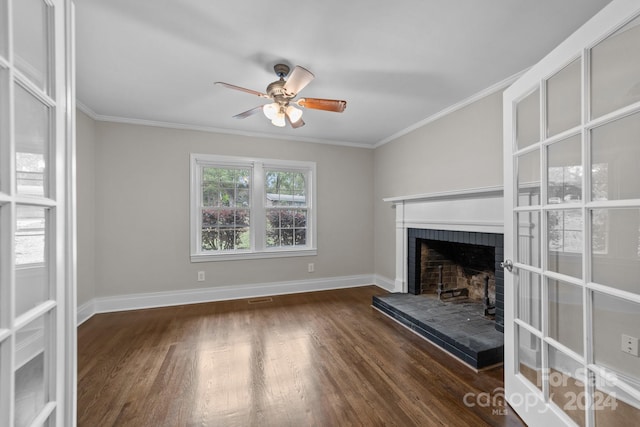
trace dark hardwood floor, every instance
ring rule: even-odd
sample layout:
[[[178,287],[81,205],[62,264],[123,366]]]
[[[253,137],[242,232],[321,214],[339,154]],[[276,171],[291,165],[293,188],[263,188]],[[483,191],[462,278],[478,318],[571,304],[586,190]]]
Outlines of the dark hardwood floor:
[[[78,426],[317,426],[380,425],[414,426],[520,426],[524,424],[500,398],[503,372],[501,367],[477,373],[371,307],[372,296],[387,293],[374,285],[359,288],[173,307],[96,315],[78,328]],[[478,398],[480,393],[488,393],[499,402],[494,406],[486,406],[486,399]]]

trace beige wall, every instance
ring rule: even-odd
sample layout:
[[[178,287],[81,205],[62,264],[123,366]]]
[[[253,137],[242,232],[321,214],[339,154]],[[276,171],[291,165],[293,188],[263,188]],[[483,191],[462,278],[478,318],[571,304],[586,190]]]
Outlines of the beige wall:
[[[498,185],[502,185],[502,95],[497,92],[422,127],[374,150],[126,124],[94,121],[82,113],[78,113],[78,304],[96,297],[321,278],[375,273],[386,279],[395,278],[395,210],[381,199],[387,197]],[[198,263],[189,261],[189,156],[191,152],[312,161],[318,162],[318,255],[313,257]],[[195,281],[199,270],[206,271],[206,282]],[[315,273],[307,273],[308,262],[315,262]]]
[[[77,189],[77,299],[78,306],[90,301],[96,296],[95,283],[95,147],[96,136],[95,131],[95,122],[82,112],[77,111],[76,120],[76,159]]]
[[[390,203],[382,202],[383,198],[499,185],[503,184],[502,155],[502,93],[499,91],[430,123],[376,149],[374,157],[375,247],[375,273],[388,279],[395,279],[395,211]]]
[[[100,297],[166,291],[175,291],[232,285],[253,284],[368,274],[373,273],[373,150],[317,144],[106,122],[95,122],[95,284],[95,296]],[[189,256],[189,153],[202,153],[311,161],[317,162],[318,255],[311,257],[196,263],[191,263]],[[78,134],[79,147],[92,137],[83,118],[78,125],[87,128]],[[89,223],[82,210],[88,215],[87,202],[79,201],[85,207],[78,210],[79,222]],[[206,282],[196,282],[198,270],[206,271]],[[315,273],[307,273],[308,262],[315,262]],[[79,294],[89,294],[82,281],[79,285]],[[81,252],[89,239],[79,243]],[[90,174],[88,165],[84,167],[86,175]]]

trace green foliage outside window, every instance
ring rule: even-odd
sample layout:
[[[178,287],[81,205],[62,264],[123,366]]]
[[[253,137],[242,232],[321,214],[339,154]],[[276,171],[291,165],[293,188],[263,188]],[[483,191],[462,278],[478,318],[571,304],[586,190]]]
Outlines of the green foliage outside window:
[[[202,173],[202,233],[201,242],[202,250],[212,251],[246,249],[250,249],[249,227],[250,209],[250,168],[231,168],[205,167]]]
[[[219,209],[203,209],[202,214],[202,250],[222,250],[249,249],[249,210]]]
[[[267,201],[266,218],[267,222],[266,237],[268,247],[304,246],[307,242],[306,178],[304,173],[295,171],[268,170],[265,177],[265,190]],[[285,209],[281,207],[296,207],[297,209]]]

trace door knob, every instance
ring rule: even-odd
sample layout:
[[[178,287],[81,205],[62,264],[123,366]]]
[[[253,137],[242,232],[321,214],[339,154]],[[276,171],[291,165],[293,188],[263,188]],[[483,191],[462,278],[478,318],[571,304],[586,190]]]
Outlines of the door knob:
[[[510,272],[512,272],[513,268],[513,262],[509,259],[507,259],[500,263],[500,265],[501,267],[509,271]]]

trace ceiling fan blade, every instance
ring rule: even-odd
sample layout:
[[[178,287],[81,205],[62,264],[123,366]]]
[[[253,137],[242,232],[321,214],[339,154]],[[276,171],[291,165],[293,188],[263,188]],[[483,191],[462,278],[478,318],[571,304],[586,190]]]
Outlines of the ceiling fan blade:
[[[312,81],[315,77],[313,73],[306,69],[297,65],[291,73],[284,86],[284,91],[290,96],[294,96],[298,93]]]
[[[285,116],[287,120],[287,121],[291,126],[292,128],[296,129],[301,127],[305,125],[305,123],[302,118],[299,118],[296,122],[292,122],[292,121],[289,114],[286,112],[285,111]]]
[[[296,103],[300,106],[307,108],[327,111],[338,112],[342,112],[345,110],[347,101],[341,100],[321,99],[317,98],[300,98]]]
[[[228,88],[240,91],[254,95],[265,98],[269,98],[267,94],[253,90],[234,85],[223,82],[216,82],[213,84],[218,84]]]
[[[263,110],[263,106],[258,106],[251,109],[233,116],[233,118],[242,119],[243,119],[259,112]]]

